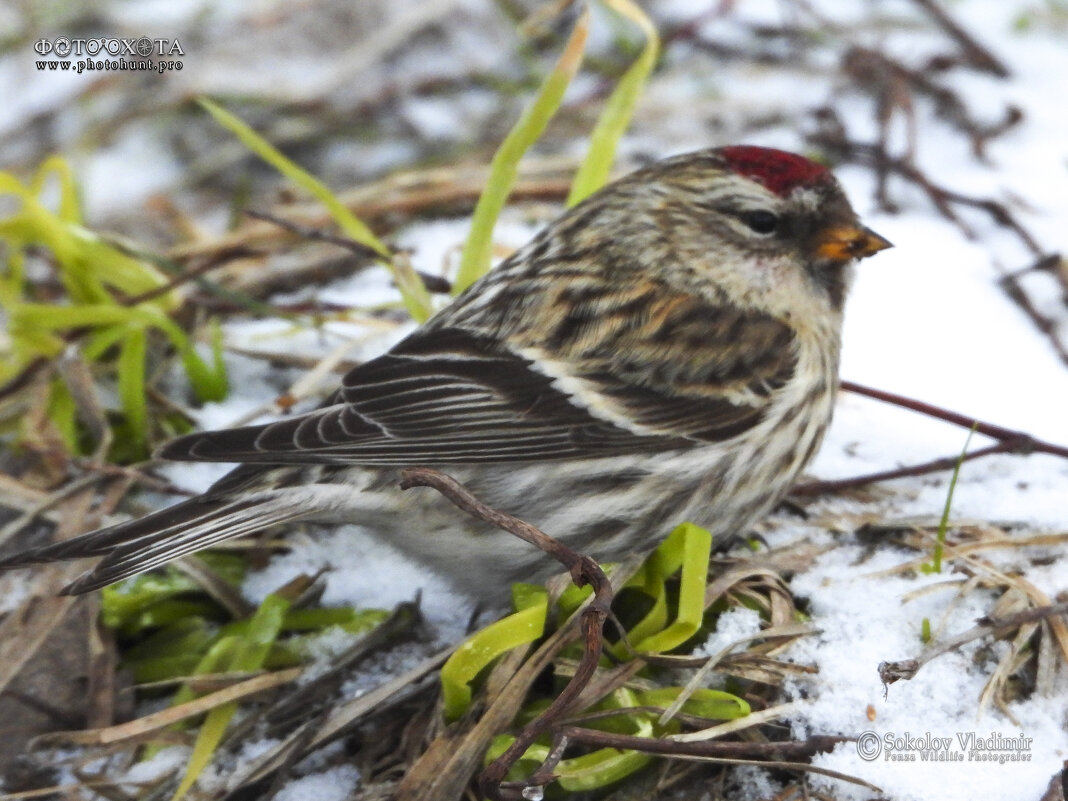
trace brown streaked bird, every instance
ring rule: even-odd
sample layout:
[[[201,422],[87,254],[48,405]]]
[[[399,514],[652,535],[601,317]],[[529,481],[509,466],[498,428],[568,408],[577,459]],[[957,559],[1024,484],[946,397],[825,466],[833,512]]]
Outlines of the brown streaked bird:
[[[328,405],[306,414],[265,425],[193,434],[164,445],[158,456],[172,460],[244,462],[203,494],[153,514],[8,558],[0,567],[79,557],[104,557],[64,592],[84,593],[235,536],[298,520],[357,522],[476,596],[498,599],[512,581],[544,577],[556,565],[528,545],[465,516],[437,493],[400,491],[401,468],[435,466],[463,482],[490,506],[508,511],[602,561],[653,548],[679,521],[692,520],[721,538],[742,534],[782,496],[815,452],[831,417],[836,388],[843,306],[854,262],[891,245],[861,224],[835,178],[823,166],[789,152],[735,145],[673,157],[634,172],[575,206],[390,351],[350,371]]]

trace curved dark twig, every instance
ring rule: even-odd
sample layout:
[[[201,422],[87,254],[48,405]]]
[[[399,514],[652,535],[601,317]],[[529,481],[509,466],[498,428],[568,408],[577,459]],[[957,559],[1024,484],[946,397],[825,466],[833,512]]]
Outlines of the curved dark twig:
[[[554,728],[589,682],[597,668],[601,654],[603,626],[610,613],[613,592],[606,575],[591,557],[578,553],[526,522],[487,506],[456,480],[439,471],[427,468],[415,468],[402,471],[401,489],[423,486],[435,489],[464,511],[476,518],[489,523],[539,548],[565,566],[577,586],[592,585],[595,594],[582,611],[580,621],[584,642],[584,653],[571,679],[547,709],[520,731],[512,745],[483,771],[478,780],[479,791],[486,797],[498,801],[521,801],[527,788],[547,784],[554,778],[550,770],[538,771],[525,783],[504,782],[507,773],[540,735]]]
[[[840,385],[842,389],[926,415],[995,439],[997,443],[968,453],[963,456],[951,455],[920,463],[844,479],[807,482],[793,487],[789,494],[796,496],[807,496],[852,489],[881,481],[918,476],[954,468],[959,462],[968,461],[995,454],[1010,454],[1025,455],[1041,453],[1068,458],[1068,448],[1036,438],[1029,434],[971,418],[966,415],[901,395],[843,380]]]

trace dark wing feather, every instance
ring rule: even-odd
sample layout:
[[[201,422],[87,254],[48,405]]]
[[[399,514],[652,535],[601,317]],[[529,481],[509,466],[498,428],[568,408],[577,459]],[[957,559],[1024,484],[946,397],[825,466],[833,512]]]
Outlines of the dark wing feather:
[[[603,303],[578,326],[567,316],[529,340],[529,353],[563,354],[552,368],[572,378],[568,395],[530,359],[460,328],[423,329],[385,355],[351,371],[327,408],[269,425],[193,435],[174,441],[160,451],[167,458],[251,462],[235,469],[202,495],[143,518],[0,560],[0,569],[51,560],[104,555],[102,563],[66,589],[72,594],[91,590],[232,536],[313,514],[315,510],[294,501],[285,488],[317,480],[301,471],[270,467],[270,463],[398,465],[576,458],[656,451],[730,439],[762,421],[776,390],[792,377],[796,362],[794,334],[788,327],[768,317],[676,298],[642,304],[640,315]],[[631,422],[629,427],[613,424],[612,418]]]
[[[531,361],[465,331],[452,329],[410,338],[390,352],[355,369],[346,376],[339,397],[345,402],[277,423],[190,435],[163,446],[158,455],[171,459],[284,463],[351,463],[367,465],[406,465],[416,463],[501,462],[572,458],[605,454],[662,450],[686,445],[686,440],[632,432],[608,422],[571,403],[568,395],[553,386],[553,379],[534,370]]]
[[[649,332],[649,319],[621,326],[613,346],[574,355],[565,366],[582,387],[579,403],[536,363],[499,342],[458,327],[423,328],[384,355],[350,371],[332,406],[272,424],[189,435],[164,446],[158,455],[168,459],[265,463],[311,463],[397,466],[420,464],[492,463],[583,458],[663,451],[731,438],[756,424],[765,412],[771,391],[786,381],[794,367],[791,329],[769,318],[759,317],[757,328],[766,328],[764,366],[745,363],[746,342],[725,343],[713,334],[745,330],[755,316],[723,323],[726,311],[694,302],[673,304],[674,316],[657,318],[657,332]],[[645,347],[647,360],[665,362],[652,376],[663,380],[652,386],[639,372],[631,376],[617,354]],[[680,347],[699,362],[678,369]]]

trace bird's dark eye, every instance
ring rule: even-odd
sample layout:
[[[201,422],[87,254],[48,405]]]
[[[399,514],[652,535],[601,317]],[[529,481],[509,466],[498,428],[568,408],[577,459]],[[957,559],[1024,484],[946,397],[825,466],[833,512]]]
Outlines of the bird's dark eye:
[[[743,211],[739,216],[742,222],[753,231],[758,234],[765,235],[774,233],[778,227],[779,223],[779,217],[772,212],[764,210]]]

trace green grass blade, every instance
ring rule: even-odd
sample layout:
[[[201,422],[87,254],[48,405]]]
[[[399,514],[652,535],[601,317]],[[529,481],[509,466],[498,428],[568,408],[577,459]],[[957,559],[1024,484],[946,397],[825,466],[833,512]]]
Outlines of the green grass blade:
[[[88,358],[99,358],[107,347],[126,336],[123,329],[112,331],[111,326],[135,327],[144,329],[150,326],[160,329],[168,337],[180,356],[193,388],[201,400],[219,400],[226,395],[228,388],[227,376],[222,356],[221,329],[216,325],[212,331],[212,361],[210,365],[202,359],[182,329],[156,307],[149,305],[126,307],[113,304],[89,304],[61,307],[44,304],[21,303],[12,311],[12,330],[23,338],[42,333],[85,327],[93,327],[98,329],[89,339],[85,352]],[[143,385],[138,391],[143,394]]]
[[[500,655],[516,647],[533,641],[543,634],[548,611],[548,595],[542,587],[513,584],[513,594],[517,611],[510,615],[489,625],[474,634],[457,647],[440,671],[443,695],[443,716],[450,721],[459,718],[467,708],[471,699],[471,683],[481,671]]]
[[[243,636],[233,635],[234,645],[231,657],[223,669],[233,672],[251,672],[261,669],[282,628],[285,617],[291,605],[291,600],[273,593],[266,598],[243,629]],[[221,741],[230,720],[238,707],[236,702],[230,702],[219,706],[209,712],[201,726],[182,781],[172,797],[172,801],[182,798],[211,760],[218,745]]]
[[[228,376],[223,358],[223,339],[222,330],[216,319],[211,322],[211,363],[209,364],[200,357],[191,341],[183,335],[179,340],[175,341],[175,332],[171,331],[170,335],[179,353],[191,385],[199,400],[204,401],[219,401],[227,396],[229,389]],[[176,333],[181,334],[180,328]]]
[[[705,688],[698,688],[688,695],[680,710],[688,714],[718,720],[732,720],[748,716],[752,710],[749,703],[736,695],[720,690]],[[674,703],[683,689],[678,687],[660,687],[638,693],[637,703],[642,706],[669,707]]]
[[[15,212],[0,219],[0,237],[13,251],[29,246],[45,247],[52,251],[59,267],[59,277],[74,303],[101,303],[116,302],[106,287],[111,286],[127,295],[135,295],[156,289],[165,283],[166,277],[151,265],[128,256],[79,223],[76,195],[69,169],[64,161],[55,157],[45,162],[30,185],[24,185],[9,173],[0,172],[0,195],[9,195],[18,199],[19,205]],[[60,182],[60,213],[54,213],[38,200],[37,194],[49,173],[58,173]],[[172,292],[155,298],[154,303],[160,306],[173,306],[174,298]]]
[[[117,368],[118,391],[131,435],[137,439],[135,446],[139,449],[146,447],[147,435],[147,407],[145,397],[145,362],[147,346],[147,336],[144,328],[135,328],[130,330],[122,341]]]
[[[213,116],[218,123],[239,138],[242,143],[294,184],[309,193],[324,205],[345,235],[376,252],[392,271],[406,307],[416,321],[421,322],[428,318],[432,309],[429,294],[406,258],[398,259],[364,222],[351,213],[326,185],[286,157],[237,116],[206,98],[198,98],[199,104]]]
[[[57,379],[52,382],[51,391],[49,397],[47,414],[48,418],[62,438],[69,452],[73,453],[77,451],[78,439],[77,416],[77,405],[69,390],[62,380]]]
[[[455,295],[464,290],[489,270],[492,256],[492,234],[497,220],[517,177],[519,161],[523,155],[540,137],[561,103],[564,93],[581,64],[588,32],[589,14],[585,10],[579,18],[555,67],[543,82],[534,99],[501,144],[493,158],[487,184],[480,197],[473,216],[471,231],[465,243],[453,289]]]
[[[13,316],[12,327],[24,327],[30,330],[55,331],[73,328],[104,326],[118,324],[141,325],[152,324],[159,320],[166,320],[164,316],[142,308],[132,307],[124,307],[112,304],[87,304],[72,306],[57,306],[48,304],[24,303],[18,306]]]
[[[177,292],[160,293],[132,307],[124,300],[161,289],[169,279],[150,262],[133,256],[83,226],[77,188],[70,165],[60,157],[50,157],[40,167],[31,181],[25,184],[9,173],[0,171],[0,199],[16,201],[13,212],[0,216],[0,242],[8,252],[7,267],[0,271],[0,303],[11,338],[0,372],[0,380],[6,380],[36,358],[55,358],[68,343],[57,333],[86,328],[83,353],[90,362],[105,359],[114,366],[120,399],[127,418],[122,439],[135,445],[122,456],[115,450],[111,458],[140,458],[147,442],[148,417],[144,383],[148,326],[163,329],[181,355],[192,384],[201,400],[220,400],[227,392],[225,369],[221,359],[221,343],[216,336],[213,365],[209,366],[200,359],[184,331],[166,315],[180,302]],[[46,304],[27,302],[23,256],[28,248],[47,248],[54,257],[57,275],[66,291],[65,302]],[[63,403],[51,404],[48,412],[71,452],[78,452],[79,439],[76,421]],[[38,197],[58,182],[58,212],[53,211]],[[109,350],[117,344],[120,357],[112,363]]]
[[[942,515],[939,524],[931,562],[921,565],[921,571],[925,573],[941,573],[942,559],[952,502],[960,471],[966,456],[970,442],[978,424],[976,420],[966,439],[961,453],[957,461],[952,474]]]
[[[691,523],[683,523],[677,527],[651,555],[625,586],[638,589],[652,600],[652,605],[644,617],[628,629],[628,640],[635,651],[662,653],[672,650],[683,644],[700,628],[704,614],[704,596],[711,550],[711,533]],[[668,592],[665,581],[681,568],[681,577],[677,609],[674,620],[669,624]],[[626,642],[621,641],[609,649],[618,659],[626,659],[630,651]]]
[[[292,603],[289,599],[275,593],[267,596],[249,621],[247,634],[243,640],[241,649],[230,666],[230,670],[248,672],[261,669],[265,658],[281,632],[285,617]]]
[[[24,292],[25,276],[25,256],[19,248],[10,248],[5,260],[0,261],[0,308],[7,309],[11,308],[18,302]]]
[[[657,551],[672,552],[665,560],[668,571],[664,577],[680,567],[681,575],[678,607],[675,620],[661,630],[642,639],[633,638],[633,646],[636,651],[643,652],[663,653],[675,649],[692,637],[700,627],[704,612],[704,596],[711,550],[711,535],[707,530],[690,523],[683,523],[675,529]]]
[[[556,771],[561,788],[572,793],[588,792],[608,786],[629,776],[652,762],[655,757],[650,754],[637,751],[604,748],[593,752],[561,761]]]
[[[287,632],[300,631],[319,632],[330,627],[339,626],[351,634],[364,633],[384,622],[389,616],[388,611],[376,609],[357,609],[350,607],[322,607],[318,608],[290,610],[286,615],[283,624],[283,630]]]
[[[375,251],[388,260],[391,255],[390,251],[363,222],[350,212],[322,182],[286,157],[237,116],[206,98],[199,98],[197,102],[214,117],[218,123],[239,138],[244,145],[289,180],[322,202],[345,231],[346,235]]]
[[[238,708],[236,702],[231,701],[213,709],[207,714],[199,729],[195,744],[186,766],[186,771],[180,784],[172,797],[172,801],[182,798],[191,787],[201,773],[210,763],[232,717]]]
[[[72,169],[66,159],[59,156],[53,155],[45,160],[38,169],[31,184],[31,190],[34,195],[40,195],[46,181],[50,175],[55,175],[59,182],[60,190],[59,218],[68,223],[80,224],[83,222],[77,188]]]
[[[619,141],[629,125],[636,103],[659,56],[660,40],[654,25],[639,7],[630,0],[601,0],[604,4],[637,25],[642,31],[646,40],[643,50],[621,79],[606,104],[590,137],[589,151],[574,178],[567,200],[568,207],[574,205],[602,187],[608,179]]]

